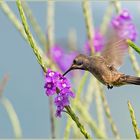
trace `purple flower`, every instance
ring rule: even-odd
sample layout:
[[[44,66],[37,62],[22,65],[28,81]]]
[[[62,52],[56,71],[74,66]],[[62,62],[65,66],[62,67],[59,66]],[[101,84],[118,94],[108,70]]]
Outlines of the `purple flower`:
[[[46,74],[46,80],[45,78],[46,82],[44,88],[46,88],[46,94],[49,96],[53,95],[56,91],[56,86],[57,82],[56,82],[59,78],[59,74],[57,72],[51,71],[49,68]]]
[[[100,52],[104,47],[104,38],[102,34],[98,31],[97,32],[96,31],[93,39],[93,41],[94,45],[93,43],[94,47],[95,52]],[[88,40],[85,45],[85,48],[88,54],[89,54],[91,50],[90,49],[90,44]]]
[[[116,16],[118,17],[113,18],[112,22],[112,26],[116,29],[120,28],[123,24],[123,22],[122,18],[119,17],[121,16]]]
[[[70,83],[69,82],[64,76],[60,76],[60,78],[57,85],[60,90],[64,89],[65,88],[70,88]]]
[[[55,100],[55,104],[59,110],[61,109],[62,111],[65,106],[69,105],[69,102],[67,93],[63,94],[61,94],[61,92],[56,96]]]
[[[51,47],[51,57],[52,57],[54,61],[59,61],[57,60],[61,59],[64,53],[62,48],[60,48],[62,47],[57,44]]]
[[[73,61],[73,60],[77,55],[78,53],[76,51],[72,52],[63,54],[63,58],[61,59],[59,65],[60,63],[60,67],[62,71],[66,71],[71,65]]]
[[[135,26],[133,23],[128,23],[130,24],[127,24],[123,26],[122,27],[119,31],[118,29],[118,34],[121,38],[128,39],[128,38],[133,41],[135,41],[137,36],[137,34]]]
[[[55,96],[55,100],[54,102],[57,108],[56,112],[56,116],[61,117],[61,112],[63,111],[64,107],[69,105],[69,97],[75,98],[75,94],[71,91],[70,86],[70,84],[68,80],[63,76],[60,73],[56,72],[53,71],[49,69],[48,70],[46,74],[45,84],[44,89],[45,87],[47,96],[51,96],[56,93],[57,88],[59,90],[59,94],[58,92],[56,98]]]
[[[69,97],[70,97],[74,98],[75,96],[75,94],[68,88],[64,88],[64,90],[63,88],[57,96],[56,96],[55,100],[55,104],[57,107],[56,116],[61,117],[61,112],[63,111],[64,107],[69,105]]]
[[[63,72],[70,67],[71,63],[76,56],[78,54],[76,52],[72,52],[68,54],[62,49],[62,47],[57,44],[51,47],[51,56],[54,61]]]
[[[116,28],[121,28],[121,25],[122,27],[125,23],[130,22],[131,22],[131,16],[127,10],[122,10],[120,14],[113,18],[112,23],[113,27]]]
[[[57,117],[61,117],[61,112],[62,114],[63,108],[61,106],[57,106],[57,109],[55,115]]]
[[[52,82],[47,82],[44,87],[45,89],[46,87],[46,93],[48,96],[53,95],[56,91],[56,87],[54,83]]]
[[[132,20],[131,16],[127,10],[123,10],[121,13],[112,19],[112,26],[115,31],[119,36],[120,37],[124,39],[132,39],[130,40],[135,41],[137,36],[137,32],[135,26],[132,22]]]
[[[119,15],[122,19],[127,20],[131,20],[131,16],[129,12],[127,11],[129,10],[123,9]]]

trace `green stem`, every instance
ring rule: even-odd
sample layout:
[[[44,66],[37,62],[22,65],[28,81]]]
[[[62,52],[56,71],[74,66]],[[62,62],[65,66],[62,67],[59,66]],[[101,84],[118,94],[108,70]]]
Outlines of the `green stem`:
[[[134,70],[139,77],[140,75],[140,68],[135,55],[132,49],[133,47],[134,50],[140,54],[140,48],[136,45],[130,40],[128,38],[127,42],[130,47],[132,47],[132,48],[128,48],[130,57],[130,60],[132,64]]]
[[[11,21],[13,24],[18,30],[25,40],[28,42],[27,36],[26,35],[24,31],[24,29],[22,25],[19,20],[18,20],[16,16],[5,1],[1,0],[0,2],[0,6],[3,11],[6,15]]]
[[[120,139],[120,136],[115,123],[113,119],[112,118],[109,106],[105,96],[103,92],[103,87],[102,89],[101,85],[99,85],[100,87],[99,86],[100,91],[100,95],[103,103],[103,108],[104,106],[105,113],[109,122],[111,126],[111,129],[116,139]]]
[[[120,0],[112,0],[112,4],[113,3],[117,13],[119,14],[121,10],[121,5]]]
[[[130,40],[128,39],[127,41],[128,45],[134,49],[139,55],[140,53],[140,47],[139,47]]]
[[[77,51],[77,34],[76,29],[72,28],[71,27],[68,33],[68,47],[71,49],[69,50],[76,51]]]
[[[20,138],[22,137],[22,133],[20,125],[20,122],[16,113],[14,109],[14,108],[10,102],[7,98],[3,97],[3,92],[8,81],[9,77],[7,74],[5,74],[2,81],[1,80],[0,87],[0,99],[2,100],[0,100],[2,104],[6,110],[7,113],[9,118],[10,118],[10,121],[12,125],[15,137],[16,138]]]
[[[22,131],[20,126],[20,122],[16,113],[13,106],[12,105],[8,99],[4,97],[2,97],[1,100],[1,102],[5,108],[8,115],[10,119],[10,121],[12,125],[15,137],[16,138],[21,138],[22,136]]]
[[[128,48],[130,59],[130,61],[132,65],[133,69],[138,76],[140,76],[140,68],[135,55],[133,50],[131,49],[133,48]]]
[[[49,97],[49,102],[50,116],[51,130],[51,135],[52,139],[55,139],[56,138],[55,131],[55,120],[54,116],[55,118],[54,113],[53,100],[53,98],[51,97]]]
[[[54,16],[55,11],[54,6],[54,1],[52,0],[48,0],[47,3],[48,5],[47,10],[48,8],[47,13],[47,29],[48,33],[47,31],[48,35],[48,49],[52,47],[54,45],[55,41],[54,38],[55,40],[54,33],[54,28],[55,30],[54,22],[55,16],[54,18],[55,14]]]
[[[132,49],[133,47],[133,49],[140,54],[140,48],[136,45],[130,40],[128,38],[127,43],[130,47],[132,47],[132,48],[129,48],[128,47],[130,58],[130,60],[132,64],[134,71],[138,74],[136,75],[140,76],[140,70],[139,65],[134,54],[133,50]]]
[[[44,34],[39,25],[31,10],[26,1],[22,0],[22,5],[24,10],[26,14],[29,19],[29,21],[30,21],[33,28],[39,40],[41,45],[43,45],[44,48],[46,48],[47,43],[45,34]]]
[[[30,32],[27,22],[23,9],[21,5],[21,4],[20,0],[16,0],[17,5],[20,15],[24,29],[28,39],[30,43],[31,48],[32,48],[34,53],[36,56],[36,57],[44,72],[46,73],[47,69],[46,64],[44,61],[44,60],[41,54],[38,50],[37,45],[35,43],[31,33]],[[71,117],[77,125],[81,132],[85,137],[86,138],[90,138],[89,134],[87,132],[84,128],[82,124],[80,123],[78,118],[75,114],[71,109],[69,106],[67,106],[65,107],[67,111]]]
[[[41,55],[41,53],[38,48],[36,42],[35,42],[33,37],[31,33],[30,32],[26,19],[25,15],[23,11],[23,8],[22,8],[20,0],[18,0],[16,1],[18,8],[19,12],[21,17],[23,26],[29,42],[32,49],[34,53],[35,54],[39,64],[40,64],[44,72],[46,72],[47,68],[46,70],[47,66],[47,63],[46,63]]]
[[[49,55],[49,50],[52,46],[53,48],[54,42],[55,44],[54,39],[54,5],[53,1],[49,0],[47,2],[48,5],[47,10],[48,8],[47,12],[48,14],[47,18],[48,26],[47,25],[48,29],[47,27],[48,33],[48,43],[46,47],[46,52],[47,50]],[[51,120],[50,124],[51,122],[51,130],[52,138],[56,138],[55,132],[56,134],[55,127],[55,120],[54,111],[53,102],[53,98],[51,97],[50,96],[49,100],[50,116]]]
[[[92,85],[94,82],[94,78],[92,77],[90,77],[88,86],[87,87],[86,93],[84,97],[85,102],[85,106],[88,110],[91,104],[94,100],[94,93],[96,92],[95,89],[96,91],[95,86],[92,86]]]
[[[75,114],[70,107],[71,106],[67,106],[65,107],[68,113],[74,121],[79,129],[80,129],[81,133],[85,136],[86,139],[90,139],[91,138],[89,134],[87,132],[84,127],[80,122],[79,119]]]
[[[92,20],[91,10],[90,12],[91,9],[90,8],[89,0],[83,0],[82,3],[83,13],[85,20],[86,27],[87,33],[87,35],[89,42],[92,55],[94,52],[94,44],[93,40],[94,34],[94,30]]]
[[[17,18],[13,12],[7,4],[7,3],[2,0],[0,1],[0,5],[4,13],[6,14],[13,24],[18,30],[24,39],[30,44],[29,40],[28,39],[22,24],[20,22]],[[36,47],[41,55],[43,56],[45,62],[43,62],[47,64],[45,65],[47,65],[51,64],[47,58],[43,53],[41,49],[40,48],[36,46]],[[35,41],[34,39],[35,44],[37,44]]]
[[[75,103],[79,100],[80,100],[80,96],[83,89],[83,87],[86,81],[88,74],[88,72],[85,72],[84,76],[82,78],[77,90],[77,96],[73,104],[73,108],[75,111],[76,107]],[[65,139],[68,139],[70,133],[70,129],[72,125],[71,120],[68,118],[66,127],[64,135]]]
[[[110,3],[109,5],[106,9],[104,16],[101,23],[100,30],[103,35],[106,35],[106,33],[108,29],[109,28],[107,28],[110,22],[112,13],[113,13],[113,7]]]
[[[77,99],[76,100],[79,100],[80,98],[81,93],[86,82],[88,77],[89,73],[85,71],[85,72],[78,87],[77,92]],[[77,101],[75,101],[75,102],[76,102]]]
[[[64,135],[64,137],[66,140],[69,139],[70,132],[72,124],[71,121],[70,117],[69,119],[68,117],[65,130]]]
[[[102,131],[101,131],[99,127],[98,128],[96,123],[91,116],[86,108],[87,107],[84,107],[82,103],[79,101],[78,102],[77,100],[76,105],[78,111],[84,119],[85,121],[94,132],[94,133],[96,137],[102,139],[100,138],[105,139],[106,137]]]
[[[140,139],[140,133],[136,120],[134,111],[132,106],[129,100],[128,102],[128,107],[132,121],[133,128],[134,128],[135,135],[137,139]]]
[[[100,84],[95,78],[94,81],[96,90],[94,94],[95,94],[96,107],[98,120],[99,127],[102,132],[104,132],[104,135],[106,135],[105,126],[104,114],[103,110],[104,112],[103,107],[103,103],[101,99],[100,92],[101,92],[99,88],[99,84]]]

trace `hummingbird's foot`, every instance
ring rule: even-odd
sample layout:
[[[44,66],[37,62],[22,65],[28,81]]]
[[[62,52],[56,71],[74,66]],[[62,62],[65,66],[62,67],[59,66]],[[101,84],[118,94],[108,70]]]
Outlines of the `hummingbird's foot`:
[[[111,85],[107,85],[108,90],[109,89],[112,89],[114,87]]]

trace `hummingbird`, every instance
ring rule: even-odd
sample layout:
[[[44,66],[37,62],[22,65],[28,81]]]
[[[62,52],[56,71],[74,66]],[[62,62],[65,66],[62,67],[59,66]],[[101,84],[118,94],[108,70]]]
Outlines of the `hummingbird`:
[[[123,61],[123,59],[128,49],[128,47],[126,42],[127,41],[123,39],[119,41],[115,42],[116,41],[115,39],[110,42],[108,42],[106,46],[103,50],[100,55],[90,56],[88,56],[84,54],[80,54],[77,56],[75,58],[72,63],[72,64],[68,70],[63,74],[63,76],[65,75],[72,70],[76,70],[76,69],[88,71],[98,80],[103,84],[107,86],[108,89],[112,89],[114,86],[117,87],[129,84],[140,85],[140,77],[133,76],[127,75],[118,71],[118,68],[122,65]]]

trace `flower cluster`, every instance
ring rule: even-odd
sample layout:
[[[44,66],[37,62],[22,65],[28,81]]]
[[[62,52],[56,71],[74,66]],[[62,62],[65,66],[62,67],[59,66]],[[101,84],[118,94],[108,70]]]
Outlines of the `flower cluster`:
[[[57,92],[58,92],[54,102],[57,108],[56,112],[56,116],[61,117],[61,112],[63,111],[64,107],[69,105],[69,97],[75,98],[75,94],[70,90],[70,84],[68,80],[63,76],[60,73],[52,71],[53,70],[48,69],[47,73],[46,74],[45,84],[44,89],[45,87],[47,96],[51,96],[55,94],[57,90]]]
[[[93,39],[93,44],[95,52],[99,52],[103,50],[102,49],[104,48],[104,38],[102,34],[98,31],[96,31]],[[90,47],[90,43],[88,40],[85,45],[86,52],[89,54],[91,50]]]
[[[51,47],[51,56],[54,61],[59,67],[63,72],[70,67],[71,63],[77,54],[76,52],[72,52],[68,54],[66,54],[62,48],[62,47],[57,44]]]
[[[133,24],[131,15],[129,13],[127,10],[122,10],[119,15],[118,15],[112,19],[112,26],[119,36],[124,39],[129,39],[133,41],[137,40],[136,39],[137,34],[135,25]]]

